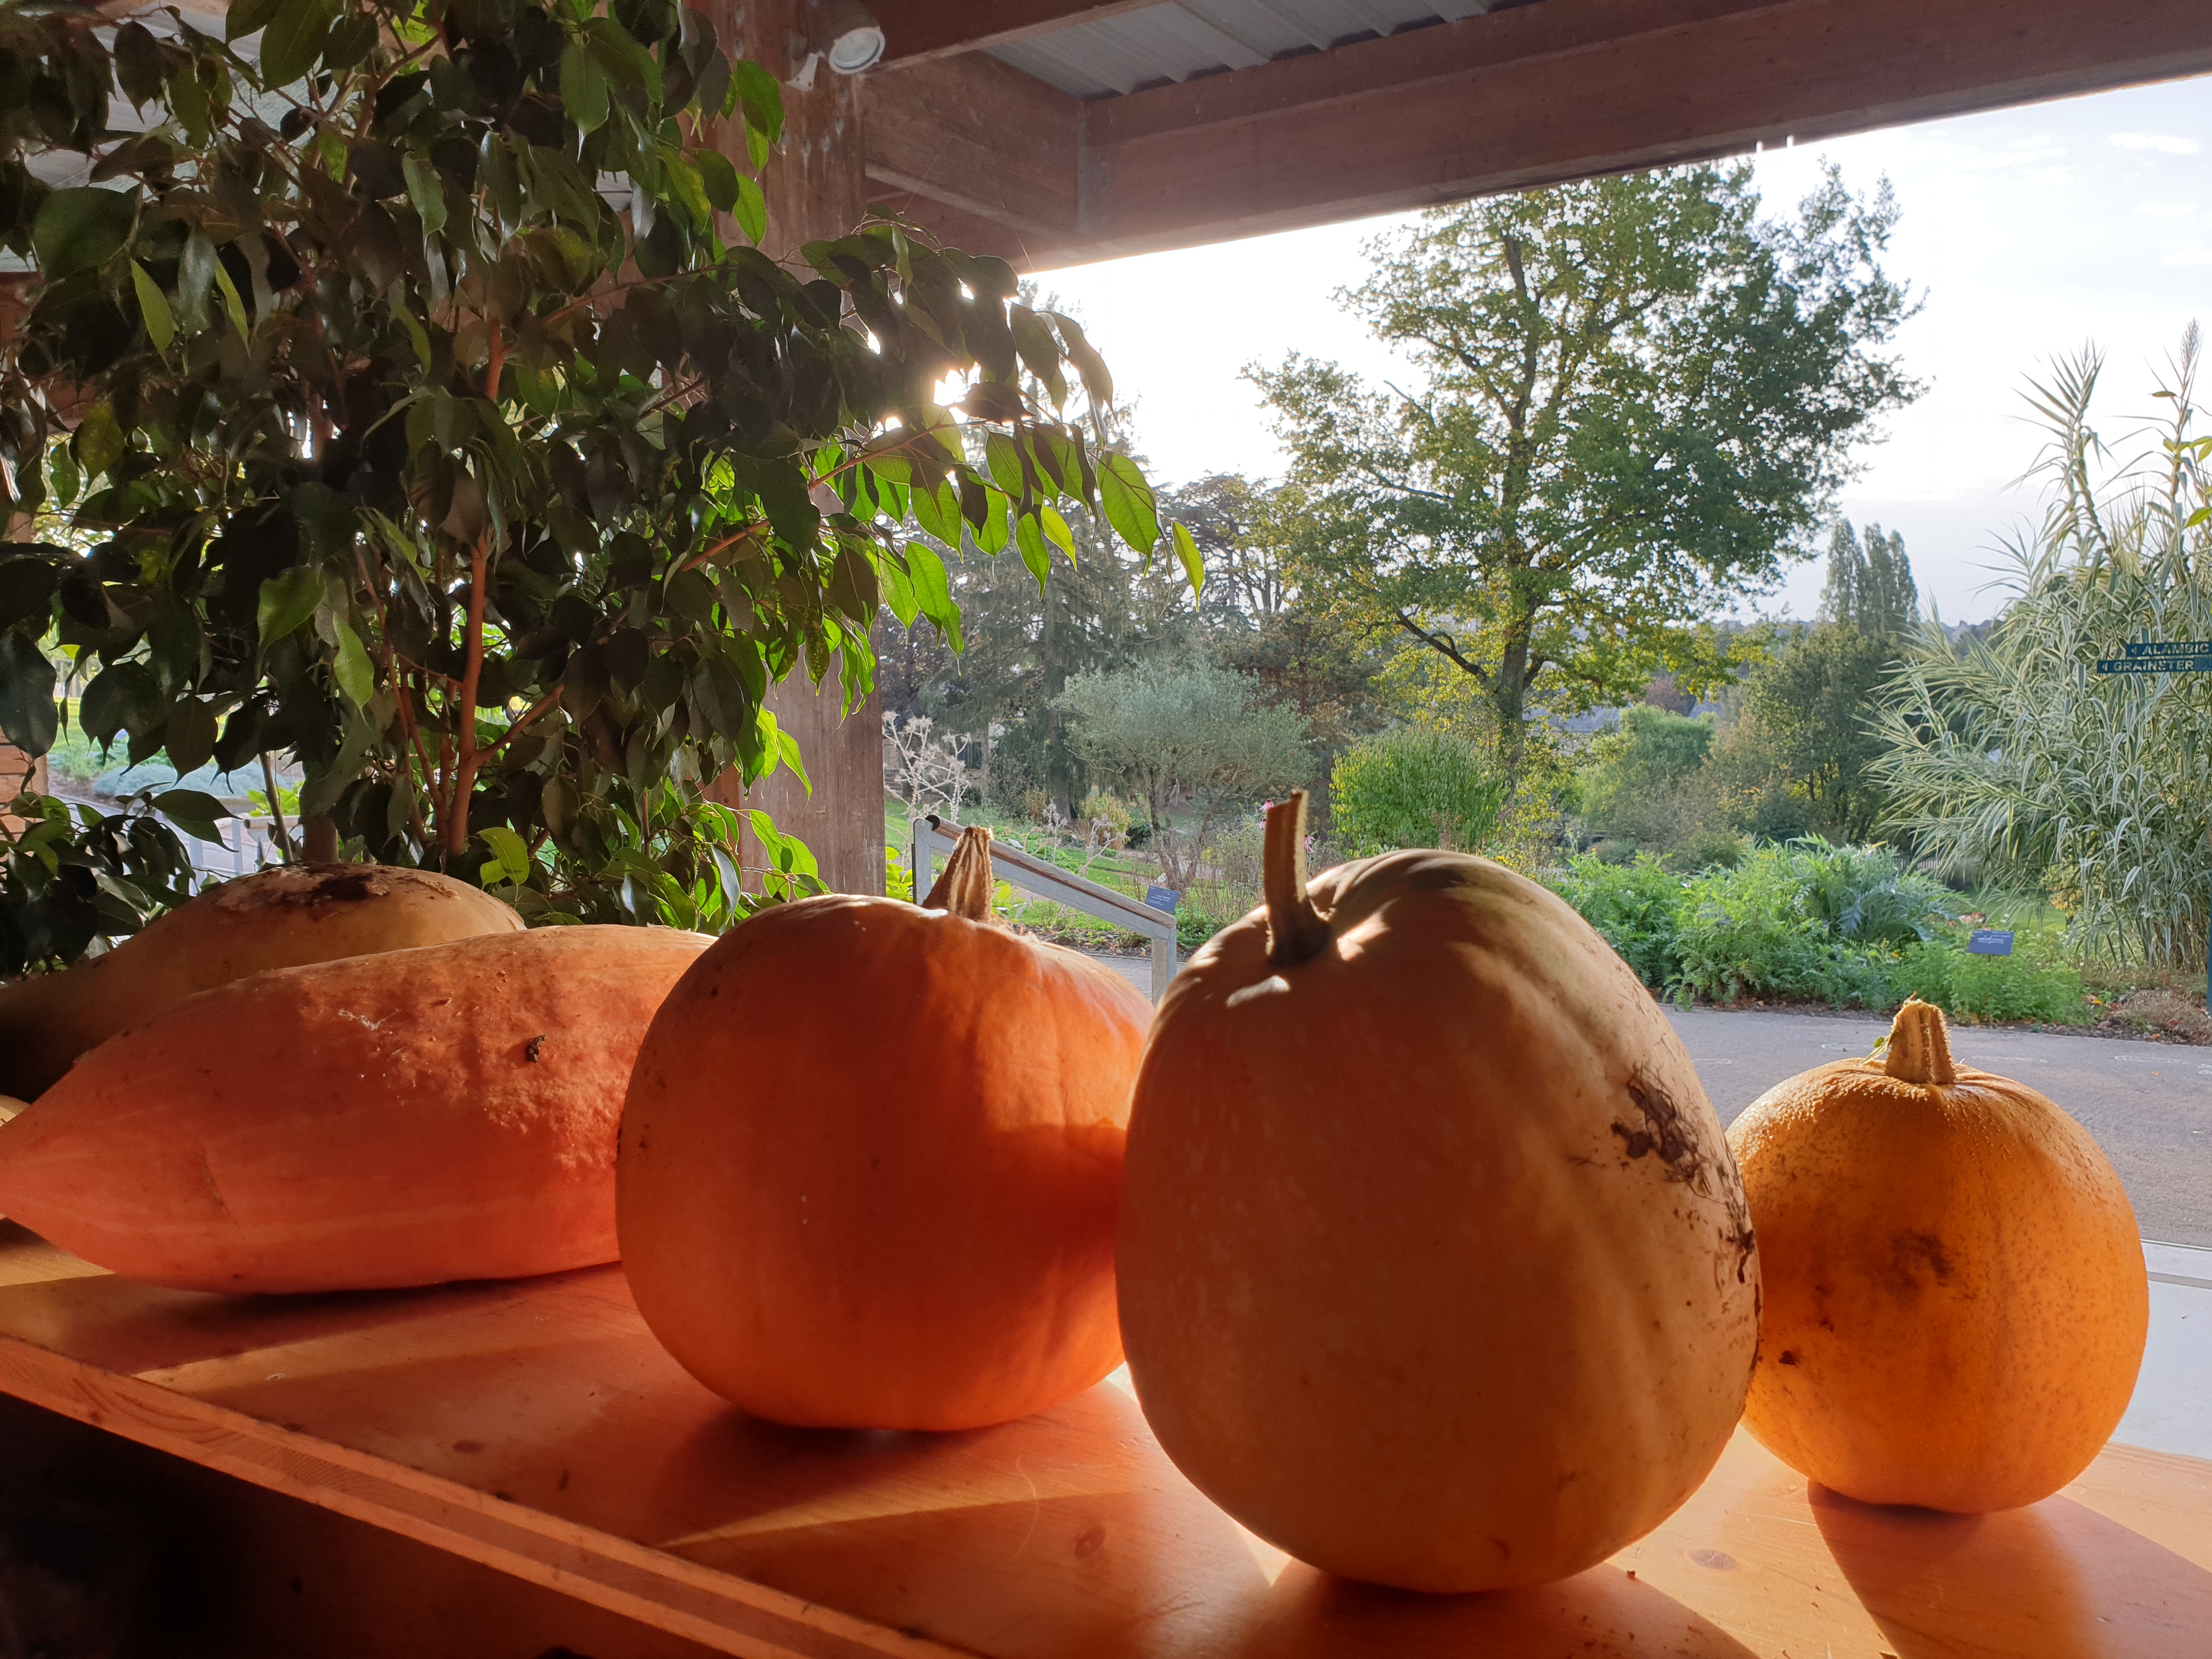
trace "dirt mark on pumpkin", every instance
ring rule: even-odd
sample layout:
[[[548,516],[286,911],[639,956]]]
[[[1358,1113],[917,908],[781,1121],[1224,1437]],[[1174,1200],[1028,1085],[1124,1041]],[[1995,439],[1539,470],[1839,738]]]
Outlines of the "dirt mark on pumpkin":
[[[1742,1188],[1733,1170],[1707,1146],[1697,1121],[1686,1112],[1656,1081],[1647,1077],[1631,1077],[1626,1091],[1640,1127],[1617,1119],[1611,1126],[1630,1162],[1656,1154],[1668,1180],[1686,1185],[1698,1196],[1723,1206],[1728,1224],[1720,1231],[1720,1248],[1735,1251],[1735,1278],[1744,1283],[1756,1241]]]

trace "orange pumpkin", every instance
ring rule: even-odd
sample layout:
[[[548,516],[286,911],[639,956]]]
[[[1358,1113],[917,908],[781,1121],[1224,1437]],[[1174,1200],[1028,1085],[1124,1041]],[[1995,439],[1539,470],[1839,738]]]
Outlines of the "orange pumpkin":
[[[1304,884],[1300,797],[1268,814],[1265,904],[1195,952],[1158,1012],[1133,1100],[1118,1251],[1122,1332],[1139,1398],[1162,1446],[1194,1484],[1248,1528],[1310,1564],[1355,1577],[1431,1592],[1497,1589],[1559,1579],[1590,1565],[1661,1522],[1710,1472],[1736,1423],[1755,1352],[1759,1262],[1723,1134],[1686,1054],[1646,989],[1580,916],[1544,889],[1486,860],[1449,852],[1401,852],[1337,867]]]
[[[203,993],[101,1045],[0,1131],[0,1212],[96,1264],[138,1280],[193,1290],[258,1291],[377,1288],[551,1272],[614,1259],[613,1164],[623,1092],[645,1030],[662,997],[709,942],[675,930],[602,927],[509,933],[258,974]]]
[[[434,872],[374,864],[276,867],[210,888],[105,953],[58,973],[37,975],[0,986],[0,1091],[33,1098],[52,1085],[82,1054],[120,1030],[151,1018],[193,994],[257,971],[521,930],[523,923],[514,909],[476,888]]]
[[[1129,1092],[1151,1009],[1121,977],[1072,951],[1026,939],[992,921],[988,831],[969,829],[924,907],[877,896],[825,896],[767,911],[729,933],[684,977],[652,1024],[629,1090],[617,1173],[622,1258],[640,1310],[660,1341],[703,1383],[755,1415],[801,1425],[946,1430],[995,1424],[1044,1408],[1096,1382],[1119,1362],[1113,1285],[1113,1230]]]
[[[2119,1421],[2133,1393],[2148,1329],[2148,1285],[2133,1211],[2114,1171],[2087,1131],[2045,1097],[2019,1082],[1954,1064],[1941,1011],[1914,999],[1898,1012],[1884,1055],[1832,1062],[1784,1082],[1755,1102],[1729,1129],[1765,1266],[1760,1356],[1744,1416],[1748,1430],[1791,1468],[1852,1498],[1968,1512],[2014,1508],[2054,1493],[2087,1466]]]

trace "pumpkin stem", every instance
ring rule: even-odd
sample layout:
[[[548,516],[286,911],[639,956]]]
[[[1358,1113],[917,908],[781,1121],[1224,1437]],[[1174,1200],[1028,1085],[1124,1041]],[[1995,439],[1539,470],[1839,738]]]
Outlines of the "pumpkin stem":
[[[1895,1016],[1882,1066],[1887,1076],[1915,1085],[1953,1085],[1958,1080],[1949,1047],[1947,1026],[1941,1009],[1911,996]]]
[[[965,827],[943,871],[922,902],[921,908],[943,910],[974,921],[987,922],[994,920],[993,901],[995,887],[990,855],[991,831],[984,826],[974,825]]]
[[[1319,953],[1331,942],[1331,932],[1308,896],[1304,844],[1306,793],[1301,790],[1268,807],[1266,817],[1263,884],[1268,921],[1269,961],[1279,968],[1297,965]]]

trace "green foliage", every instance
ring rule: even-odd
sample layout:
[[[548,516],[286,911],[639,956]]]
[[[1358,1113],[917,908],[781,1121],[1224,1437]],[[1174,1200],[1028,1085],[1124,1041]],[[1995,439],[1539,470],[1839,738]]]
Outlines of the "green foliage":
[[[1340,753],[1334,763],[1330,787],[1335,837],[1357,857],[1406,847],[1480,849],[1492,836],[1506,794],[1506,781],[1486,766],[1476,746],[1458,734],[1419,727],[1401,727],[1361,741]]]
[[[1900,533],[1885,533],[1878,525],[1869,524],[1863,544],[1850,520],[1841,520],[1832,534],[1826,580],[1819,611],[1821,621],[1844,623],[1871,637],[1893,638],[1909,634],[1918,621],[1917,591]]]
[[[1881,689],[1901,648],[1892,638],[1865,634],[1846,623],[1820,623],[1752,672],[1736,703],[1735,718],[1715,747],[1709,788],[1742,827],[1765,838],[1815,835],[1846,841],[1863,840],[1879,823],[1887,800],[1876,765],[1886,749],[1871,724]]]
[[[2191,331],[2165,393],[2170,412],[2142,453],[2110,457],[2088,422],[2100,363],[2093,353],[2062,365],[2032,398],[2051,433],[2041,468],[2049,501],[2033,540],[2013,545],[2018,593],[1988,637],[1958,652],[1933,628],[1923,633],[1896,679],[1878,728],[1889,750],[1877,769],[1894,799],[1893,823],[1945,865],[2018,890],[2064,894],[2076,942],[2093,957],[2167,970],[2203,961],[2212,882],[2212,675],[2094,675],[2095,659],[2120,656],[2126,641],[2212,638],[2212,496],[2206,481],[2212,446],[2193,434],[2197,337]]]
[[[1808,1001],[1887,1010],[1914,994],[1960,1018],[2078,1023],[2086,1018],[2080,975],[2038,950],[2011,958],[1979,958],[1966,952],[1955,896],[1924,874],[1903,868],[1887,848],[1831,845],[1815,839],[1758,848],[1735,866],[1678,878],[1650,855],[1622,866],[1577,856],[1550,884],[1652,988],[1689,1000]]]
[[[97,939],[128,936],[163,910],[191,897],[195,878],[185,849],[175,833],[140,801],[115,814],[27,792],[12,799],[7,810],[24,825],[19,834],[0,837],[0,978],[68,966]],[[204,796],[166,803],[196,821],[221,813]]]
[[[1619,728],[1590,742],[1584,765],[1575,779],[1576,805],[1593,835],[1652,847],[1670,846],[1693,835],[1712,809],[1711,789],[1701,775],[1715,733],[1711,716],[1687,717],[1661,708],[1636,704],[1623,710]]]
[[[1148,850],[1160,858],[1165,884],[1181,890],[1190,884],[1215,826],[1227,807],[1304,781],[1311,763],[1297,714],[1263,701],[1255,683],[1203,659],[1182,663],[1146,662],[1109,673],[1081,675],[1071,680],[1054,707],[1073,719],[1072,741],[1089,763],[1110,777],[1127,780],[1140,793],[1149,816]],[[1196,824],[1176,827],[1169,817],[1171,803],[1183,791],[1194,795],[1200,807]]]
[[[620,846],[675,884],[621,911],[707,915],[702,847],[729,848],[705,793],[726,769],[750,781],[801,757],[761,704],[771,683],[836,674],[848,707],[869,688],[878,601],[959,638],[938,556],[901,530],[910,516],[940,541],[1031,554],[1068,540],[1063,510],[1088,509],[1147,554],[1160,534],[1152,491],[1133,461],[1102,455],[1062,409],[1072,374],[1101,409],[1111,397],[1104,368],[1073,320],[1016,303],[1012,271],[884,222],[803,248],[797,274],[763,254],[761,167],[782,122],[773,78],[725,57],[703,13],[658,0],[240,0],[230,33],[262,29],[258,66],[182,20],[171,38],[86,9],[0,9],[0,241],[33,265],[25,317],[0,352],[0,507],[38,519],[47,538],[0,551],[0,732],[36,754],[58,735],[48,637],[87,679],[79,716],[90,735],[190,770],[289,750],[307,769],[301,809],[371,857],[477,873],[486,830],[509,831],[529,854],[516,866],[553,914],[601,914]],[[961,421],[933,401],[938,384],[965,376]],[[145,131],[107,127],[118,88]],[[51,189],[55,168],[90,167],[88,185]]]
[[[1340,368],[1296,356],[1255,374],[1291,458],[1288,487],[1302,507],[1289,547],[1292,581],[1344,625],[1422,653],[1484,703],[1506,775],[1519,779],[1532,704],[1559,714],[1626,699],[1660,662],[1693,688],[1726,672],[1714,641],[1694,625],[1774,580],[1849,471],[1848,452],[1877,416],[1917,394],[1885,349],[1912,304],[1878,264],[1896,214],[1887,195],[1856,202],[1832,171],[1791,221],[1760,221],[1749,167],[1681,168],[1499,196],[1428,214],[1418,227],[1376,243],[1377,272],[1346,300],[1422,369],[1425,382],[1408,392],[1372,390]]]

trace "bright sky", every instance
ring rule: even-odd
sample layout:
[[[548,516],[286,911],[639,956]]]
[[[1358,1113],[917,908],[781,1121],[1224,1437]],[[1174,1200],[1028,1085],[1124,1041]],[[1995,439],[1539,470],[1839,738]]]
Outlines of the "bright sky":
[[[1997,608],[1989,549],[2033,508],[2033,491],[2009,489],[2039,447],[2018,394],[2050,360],[2094,341],[2106,355],[2100,426],[2110,441],[2154,410],[2154,377],[2192,317],[2212,325],[2212,77],[2050,103],[1765,153],[1757,163],[1769,210],[1793,205],[1809,186],[1821,156],[1834,157],[1856,190],[1890,177],[1902,210],[1887,268],[1925,293],[1925,307],[1899,338],[1906,366],[1929,390],[1860,453],[1865,470],[1840,501],[1844,514],[1902,532],[1923,591],[1948,621],[1979,620]],[[1333,296],[1363,276],[1362,242],[1398,221],[1384,218],[1050,273],[1042,286],[1071,304],[1112,368],[1122,397],[1136,398],[1139,442],[1155,478],[1172,483],[1218,471],[1274,476],[1284,463],[1242,368],[1297,349],[1377,377],[1402,371]],[[1797,568],[1767,608],[1810,616],[1822,578],[1818,561]]]

